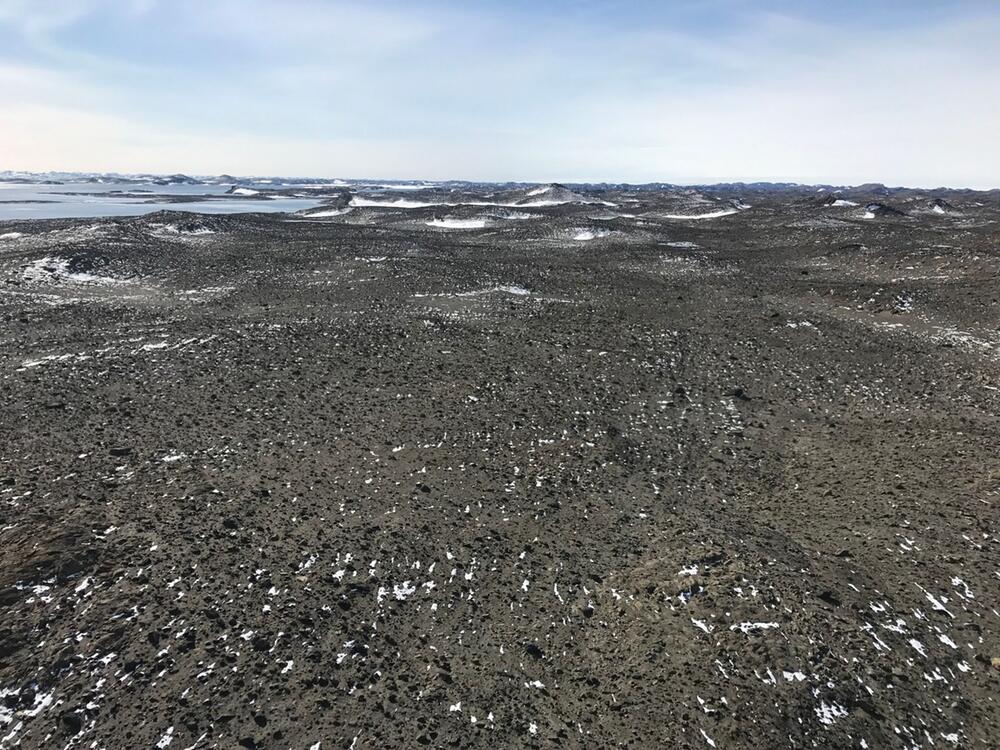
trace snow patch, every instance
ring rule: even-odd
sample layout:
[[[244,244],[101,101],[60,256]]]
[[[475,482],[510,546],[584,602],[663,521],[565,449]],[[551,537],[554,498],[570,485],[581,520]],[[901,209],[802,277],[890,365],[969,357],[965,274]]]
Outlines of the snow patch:
[[[33,262],[23,270],[22,277],[25,281],[37,283],[64,282],[82,284],[107,285],[121,283],[121,280],[87,273],[75,273],[70,271],[70,261],[58,258],[46,257]]]
[[[600,230],[580,228],[575,230],[574,231],[572,237],[573,241],[588,241],[609,236],[610,232],[606,230]]]
[[[411,581],[404,581],[403,583],[394,585],[393,592],[395,599],[401,601],[405,600],[410,596],[417,591],[417,587],[415,585],[411,585]]]
[[[755,631],[762,631],[779,628],[779,624],[774,622],[760,622],[758,623],[746,622],[741,623],[730,626],[731,631],[739,630],[744,634],[748,634]]]
[[[848,710],[836,703],[828,704],[824,701],[817,707],[814,710],[821,723],[828,726],[833,725],[837,719],[848,716]]]
[[[347,208],[326,210],[313,213],[305,214],[309,218],[322,218],[340,216],[350,213],[353,209],[349,207]]]
[[[407,200],[402,198],[394,200],[375,200],[354,196],[351,200],[351,206],[362,207],[376,207],[391,208],[412,209],[448,205],[443,203]]]
[[[514,285],[503,286],[497,287],[497,290],[509,294],[517,296],[525,296],[530,295],[530,291],[522,287]]]
[[[161,737],[155,746],[160,750],[163,750],[171,744],[173,740],[174,727],[170,726]]]
[[[666,215],[662,218],[680,220],[702,220],[722,217],[739,213],[739,209],[732,208],[701,214],[672,214]]]

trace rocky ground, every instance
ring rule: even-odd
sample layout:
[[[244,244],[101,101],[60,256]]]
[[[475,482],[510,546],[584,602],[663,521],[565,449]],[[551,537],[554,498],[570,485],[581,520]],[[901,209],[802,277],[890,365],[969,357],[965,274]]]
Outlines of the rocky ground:
[[[137,219],[0,223],[0,748],[385,748],[389,747],[988,748],[1000,747],[1000,379],[1000,198],[993,194],[739,189],[579,193],[557,187],[500,193],[427,190],[337,197],[311,214],[214,217],[165,212]]]

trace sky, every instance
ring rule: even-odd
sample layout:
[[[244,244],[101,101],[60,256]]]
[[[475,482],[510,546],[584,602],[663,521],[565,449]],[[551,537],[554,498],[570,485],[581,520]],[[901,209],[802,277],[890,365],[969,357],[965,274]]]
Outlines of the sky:
[[[418,179],[695,183],[760,180],[842,184],[873,182],[921,187],[1000,187],[1000,6],[995,0],[479,0],[0,0],[0,169]]]

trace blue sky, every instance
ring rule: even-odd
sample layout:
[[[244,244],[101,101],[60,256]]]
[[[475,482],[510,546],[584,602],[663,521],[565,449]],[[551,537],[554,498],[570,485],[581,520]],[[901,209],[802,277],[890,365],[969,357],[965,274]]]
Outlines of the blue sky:
[[[399,178],[591,181],[668,181],[785,180],[844,183],[875,181],[908,185],[1000,186],[1000,44],[1000,2],[923,0],[756,2],[748,0],[550,0],[379,2],[320,0],[0,0],[0,169],[61,169]]]

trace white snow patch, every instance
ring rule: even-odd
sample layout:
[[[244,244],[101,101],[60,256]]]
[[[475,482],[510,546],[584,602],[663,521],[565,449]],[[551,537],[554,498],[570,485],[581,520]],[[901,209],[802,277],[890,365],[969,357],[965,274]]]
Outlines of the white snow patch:
[[[953,649],[957,651],[958,647],[957,644],[948,636],[944,634],[939,634],[938,637],[941,642]]]
[[[847,709],[835,703],[828,704],[824,700],[820,706],[815,708],[814,710],[821,723],[829,726],[834,724],[838,718],[846,717],[848,713]]]
[[[320,218],[340,216],[351,212],[353,208],[347,207],[349,208],[335,209],[331,209],[308,214],[306,216],[309,218]]]
[[[430,207],[444,205],[450,205],[445,203],[407,200],[402,198],[388,201],[382,200],[375,200],[353,196],[350,202],[352,206],[361,207],[378,207],[391,208],[412,209]]]
[[[571,238],[575,241],[589,241],[600,238],[606,237],[611,233],[606,230],[598,230],[581,228],[575,230]]]
[[[98,284],[103,285],[120,283],[120,280],[86,273],[74,273],[70,271],[69,265],[70,261],[58,258],[46,257],[33,262],[23,270],[22,277],[27,282],[65,282],[83,284]]]
[[[351,205],[361,207],[375,207],[411,209],[439,206],[482,206],[512,208],[529,208],[557,206],[579,201],[543,200],[514,203],[503,203],[491,201],[475,201],[471,200],[455,202],[428,202],[403,199],[389,200],[378,200],[356,196],[352,196]],[[613,206],[617,205],[604,201],[596,201],[602,205]],[[590,204],[594,201],[586,201]]]
[[[704,620],[690,618],[692,623],[697,627],[702,630],[706,633],[710,633],[712,628],[706,624]]]
[[[515,204],[494,204],[504,206],[517,206],[526,208],[539,207],[550,207],[564,205],[571,203],[577,203],[598,204],[617,208],[617,204],[608,201],[574,200],[538,200],[536,201],[526,201]]]
[[[739,213],[739,209],[732,208],[701,214],[672,214],[666,215],[662,218],[680,220],[699,220],[717,218]]]
[[[13,720],[14,713],[13,709],[7,709],[4,699],[10,696],[15,696],[19,695],[20,691],[15,689],[0,688],[0,725],[5,726]]]
[[[393,592],[395,599],[401,601],[406,599],[414,593],[416,592],[417,588],[415,585],[411,585],[411,581],[406,581],[401,584],[394,585]]]
[[[953,577],[951,582],[953,586],[957,588],[960,587],[965,591],[958,594],[967,599],[975,599],[975,595],[964,580],[958,577]]]
[[[730,627],[731,631],[739,630],[744,634],[748,634],[755,631],[761,631],[778,628],[780,624],[773,622],[762,622],[758,623],[744,622],[743,623],[735,624]]]
[[[930,602],[934,610],[943,612],[953,619],[954,619],[954,615],[945,607],[943,602],[922,587],[918,585],[919,588],[924,591],[926,599]]]
[[[29,718],[34,718],[52,705],[54,697],[54,690],[46,694],[39,693],[35,695],[32,708],[24,711],[23,715]]]
[[[205,227],[187,230],[181,229],[177,224],[151,224],[150,226],[157,232],[164,232],[172,234],[180,234],[192,236],[213,235],[215,231]]]
[[[422,190],[436,187],[436,185],[432,183],[425,184],[380,184],[376,186],[383,189],[404,191],[411,190]]]
[[[521,286],[513,285],[499,286],[496,290],[517,296],[525,296],[530,295],[530,291]]]
[[[155,746],[161,750],[162,750],[170,745],[173,740],[174,727],[170,726],[165,732]]]

